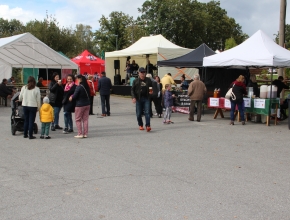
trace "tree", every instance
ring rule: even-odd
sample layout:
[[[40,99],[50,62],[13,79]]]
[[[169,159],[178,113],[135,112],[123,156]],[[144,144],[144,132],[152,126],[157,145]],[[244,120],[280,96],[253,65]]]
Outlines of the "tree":
[[[7,37],[23,33],[25,32],[25,26],[19,21],[15,19],[9,20],[11,21],[0,18],[0,38],[5,37]]]
[[[202,43],[205,43],[213,49],[224,49],[226,39],[233,37],[237,43],[242,42],[247,36],[241,30],[241,26],[237,24],[233,18],[229,18],[226,11],[220,7],[220,2],[212,1],[205,3],[201,3],[196,0],[146,0],[138,11],[142,14],[136,19],[140,22],[144,22],[146,28],[150,34],[161,34],[174,43],[184,47],[194,48],[198,46]]]
[[[120,12],[115,11],[110,13],[109,17],[107,19],[103,14],[99,21],[100,25],[100,29],[98,30],[94,33],[95,39],[96,48],[98,53],[101,54],[101,51],[113,51],[117,49],[119,50],[122,49],[126,48],[130,43],[128,32],[128,27],[133,24],[133,17],[131,17],[121,12]]]
[[[225,50],[231,49],[232,48],[236,46],[237,45],[235,39],[231,37],[232,38],[226,39],[225,44]]]

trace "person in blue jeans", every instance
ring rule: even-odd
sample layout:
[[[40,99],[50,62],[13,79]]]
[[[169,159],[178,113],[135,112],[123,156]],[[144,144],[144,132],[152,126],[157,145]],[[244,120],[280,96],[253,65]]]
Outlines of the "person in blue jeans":
[[[22,103],[24,116],[24,138],[34,139],[36,138],[33,134],[33,129],[37,111],[40,109],[41,105],[40,95],[40,91],[38,87],[36,87],[36,82],[34,77],[30,76],[29,76],[28,80],[28,84],[22,87],[19,97],[19,101],[23,102]]]
[[[132,100],[132,102],[136,104],[136,114],[139,127],[139,130],[144,130],[142,116],[143,109],[144,110],[145,120],[146,122],[145,127],[146,125],[146,130],[148,133],[151,129],[150,122],[150,97],[153,93],[152,87],[152,83],[151,79],[147,78],[146,75],[146,70],[143,67],[139,68],[139,76],[138,78],[134,80],[131,90]]]
[[[245,79],[243,75],[240,75],[230,86],[231,89],[232,87],[232,95],[230,99],[231,103],[231,109],[230,116],[231,120],[230,125],[234,125],[234,115],[236,107],[237,104],[238,108],[238,109],[240,113],[242,124],[243,125],[245,125],[244,111],[243,100],[243,96],[246,95],[247,95],[246,88],[244,81]]]
[[[59,126],[59,114],[61,110],[63,103],[64,90],[62,84],[62,83],[57,72],[54,72],[52,76],[52,79],[49,85],[49,92],[50,90],[49,98],[50,102],[49,104],[53,107],[54,111],[54,122],[51,123],[51,130],[54,131],[57,129],[63,129],[63,128]]]

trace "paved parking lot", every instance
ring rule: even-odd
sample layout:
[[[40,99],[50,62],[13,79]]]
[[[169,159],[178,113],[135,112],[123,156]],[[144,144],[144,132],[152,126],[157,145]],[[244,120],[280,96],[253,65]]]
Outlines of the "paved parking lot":
[[[185,114],[173,113],[172,118],[175,124],[163,125],[162,119],[152,118],[152,132],[139,131],[135,114],[135,109],[130,99],[121,97],[111,97],[111,117],[90,116],[89,137],[81,140],[73,138],[74,134],[63,134],[59,131],[51,132],[52,140],[39,139],[39,133],[36,140],[23,139],[21,132],[12,137],[10,130],[10,119],[11,109],[0,106],[0,219],[25,219],[29,220],[68,219],[164,220],[205,219],[290,219],[290,132],[285,121],[276,126],[268,126],[250,122],[243,126],[239,123],[233,126],[229,126],[229,112],[225,114],[226,118],[213,120],[213,110],[206,110],[201,122],[189,122]],[[95,99],[94,113],[101,113]]]

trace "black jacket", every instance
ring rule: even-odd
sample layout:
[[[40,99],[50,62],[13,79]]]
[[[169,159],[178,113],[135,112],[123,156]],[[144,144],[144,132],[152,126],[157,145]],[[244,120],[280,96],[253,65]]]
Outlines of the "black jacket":
[[[59,85],[56,81],[51,81],[49,85],[49,89],[50,93],[49,96],[50,104],[54,107],[62,107],[62,104],[64,91],[63,87]]]
[[[1,83],[0,86],[0,96],[3,97],[7,97],[7,96],[12,94],[12,90],[5,85],[7,84]]]
[[[76,107],[81,107],[90,105],[90,95],[89,91],[86,91],[85,87],[81,85],[78,85],[75,90],[73,96],[73,100],[77,101],[76,102]]]
[[[236,98],[234,101],[231,97],[231,101],[238,103],[244,102],[243,101],[243,96],[246,95],[247,95],[245,84],[241,82],[235,81],[230,85],[230,88],[232,88],[232,91],[236,97]],[[232,85],[235,84],[234,86]]]
[[[277,88],[277,97],[280,97],[280,93],[281,93],[283,89],[289,89],[289,86],[283,83],[281,80],[277,79],[275,80],[274,80],[272,84],[276,86]]]
[[[74,98],[72,101],[69,101],[70,96],[74,94],[76,87],[76,85],[74,85],[69,89],[71,90],[65,91],[64,90],[63,103],[62,101],[63,105],[63,111],[66,112],[74,112],[75,110],[76,102]]]
[[[112,87],[112,84],[110,79],[106,77],[101,77],[98,82],[98,89],[100,93],[100,95],[110,95],[110,91]]]
[[[247,86],[248,87],[253,87],[253,91],[255,96],[258,97],[260,96],[260,93],[257,82],[252,82],[250,79]]]
[[[133,82],[131,90],[132,99],[135,98],[137,99],[135,100],[139,100],[141,95],[141,81],[139,77],[137,78],[133,81]],[[146,84],[147,90],[147,96],[149,99],[149,87],[152,87],[152,82],[150,78],[145,77],[145,79],[144,79]]]

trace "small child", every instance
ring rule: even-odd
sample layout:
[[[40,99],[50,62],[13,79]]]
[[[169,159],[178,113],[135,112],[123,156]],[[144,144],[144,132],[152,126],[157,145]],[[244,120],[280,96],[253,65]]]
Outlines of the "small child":
[[[173,123],[170,119],[172,111],[173,101],[173,97],[174,99],[175,95],[171,93],[171,86],[170,84],[166,84],[165,86],[164,99],[164,106],[165,108],[164,119],[163,123],[165,124],[166,123],[168,124]]]
[[[52,138],[49,136],[49,131],[51,123],[52,122],[54,121],[54,112],[52,107],[49,103],[49,99],[48,97],[44,97],[43,100],[43,104],[40,109],[39,113],[41,124],[42,122],[41,130],[41,134],[40,138],[43,139],[48,139]],[[45,138],[44,136],[45,134]]]

